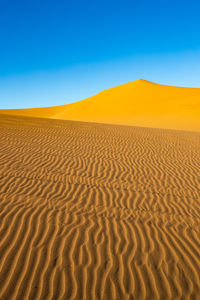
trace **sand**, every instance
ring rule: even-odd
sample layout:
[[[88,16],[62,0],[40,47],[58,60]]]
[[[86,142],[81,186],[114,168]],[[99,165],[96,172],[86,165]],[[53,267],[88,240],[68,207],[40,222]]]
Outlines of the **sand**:
[[[113,124],[128,125],[146,127],[182,130],[200,131],[200,88],[191,88],[175,87],[157,84],[142,79],[109,89],[87,99],[71,104],[45,108],[6,110],[0,110],[0,114],[8,114],[47,118],[92,122]]]
[[[156,129],[45,119],[0,115],[0,122],[0,296],[0,300],[88,299],[130,299],[140,300],[145,299],[199,299],[200,291],[200,174],[200,133],[196,132]]]

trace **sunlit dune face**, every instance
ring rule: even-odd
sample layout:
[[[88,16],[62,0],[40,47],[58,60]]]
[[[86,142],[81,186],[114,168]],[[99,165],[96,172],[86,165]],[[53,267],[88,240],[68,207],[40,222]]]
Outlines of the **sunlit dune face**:
[[[6,110],[0,110],[0,114],[9,114],[47,118],[81,121],[102,123],[128,125],[136,126],[160,128],[178,129],[185,130],[200,131],[200,89],[194,88],[187,88],[167,86],[157,84],[140,79],[136,81],[132,82],[106,90],[90,98],[71,104],[52,107],[28,109]]]

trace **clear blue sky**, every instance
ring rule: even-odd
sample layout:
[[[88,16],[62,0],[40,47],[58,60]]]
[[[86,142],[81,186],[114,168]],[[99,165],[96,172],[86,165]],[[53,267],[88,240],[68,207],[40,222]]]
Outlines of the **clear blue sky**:
[[[160,83],[183,86],[200,87],[200,1],[171,0],[139,1],[96,0],[91,1],[45,0],[0,0],[0,108],[13,108],[46,106],[63,104],[86,98],[104,89],[141,78]]]

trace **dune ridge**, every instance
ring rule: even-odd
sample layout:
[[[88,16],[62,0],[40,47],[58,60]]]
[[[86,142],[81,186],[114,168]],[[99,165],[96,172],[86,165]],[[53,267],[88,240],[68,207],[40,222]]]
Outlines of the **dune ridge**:
[[[18,115],[34,117],[59,119],[101,123],[115,124],[144,127],[161,128],[183,130],[200,131],[200,88],[189,88],[169,86],[154,83],[141,79],[103,91],[98,94],[87,99],[66,105],[42,108],[24,109],[18,109],[0,110],[0,114]]]
[[[200,292],[200,226],[199,222],[200,202],[200,181],[199,176],[200,154],[200,133],[192,132],[110,125],[80,122],[10,116],[0,115],[0,134],[1,138],[0,159],[0,300],[73,299],[117,299],[198,299]]]

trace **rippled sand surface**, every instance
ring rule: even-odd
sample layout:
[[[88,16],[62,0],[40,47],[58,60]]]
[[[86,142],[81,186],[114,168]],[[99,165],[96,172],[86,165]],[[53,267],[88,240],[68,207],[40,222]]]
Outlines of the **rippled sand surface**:
[[[156,129],[78,122],[7,116],[0,115],[0,300],[63,299],[61,300],[98,299],[153,299],[199,299],[200,291],[200,133],[196,132]]]

